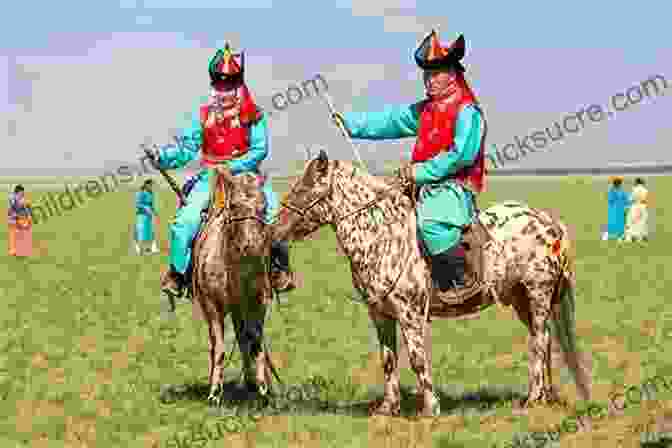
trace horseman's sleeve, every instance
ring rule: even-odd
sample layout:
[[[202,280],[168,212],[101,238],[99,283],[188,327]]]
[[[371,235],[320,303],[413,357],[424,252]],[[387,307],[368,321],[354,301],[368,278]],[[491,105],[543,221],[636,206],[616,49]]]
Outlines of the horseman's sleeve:
[[[418,128],[419,114],[416,103],[411,105],[397,106],[388,106],[381,112],[351,112],[343,115],[344,123],[352,138],[367,140],[374,140],[397,139],[416,136]]]
[[[414,165],[414,173],[415,183],[419,185],[440,181],[446,177],[454,174],[462,168],[472,165],[475,161],[480,150],[482,131],[481,114],[474,106],[467,106],[458,113],[455,131],[454,146],[451,151],[444,151],[428,161]]]
[[[198,111],[192,117],[190,124],[183,131],[181,137],[177,137],[175,143],[162,146],[159,151],[159,164],[162,169],[178,169],[186,166],[189,162],[199,159],[202,140],[202,131]]]
[[[244,172],[253,172],[258,170],[259,164],[268,156],[268,144],[267,121],[266,116],[264,113],[260,119],[250,127],[250,146],[247,153],[240,157],[229,161],[228,165],[231,172],[234,175]]]

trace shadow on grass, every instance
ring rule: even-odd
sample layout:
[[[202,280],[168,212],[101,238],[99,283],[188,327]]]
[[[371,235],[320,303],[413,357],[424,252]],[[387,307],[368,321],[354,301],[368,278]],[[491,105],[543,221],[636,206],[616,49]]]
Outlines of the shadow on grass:
[[[480,389],[474,392],[465,392],[460,394],[450,393],[440,386],[436,388],[436,393],[439,399],[441,407],[441,415],[453,415],[467,412],[480,413],[487,412],[496,408],[511,408],[513,402],[519,400],[525,400],[525,395],[519,392],[507,389],[485,388]],[[402,415],[414,415],[417,411],[417,396],[414,389],[402,386],[401,390],[402,404]]]
[[[228,381],[222,385],[220,408],[223,413],[243,411],[254,412],[265,415],[347,415],[353,417],[369,417],[369,404],[383,397],[382,388],[374,387],[363,393],[347,387],[321,387],[312,381],[284,386],[274,385],[274,391],[270,397],[262,397],[257,393],[250,392],[238,381]],[[449,415],[469,413],[483,413],[498,408],[511,407],[512,401],[524,399],[524,395],[514,391],[506,390],[485,389],[461,394],[451,394],[437,387],[437,394],[441,403],[442,415]],[[159,398],[164,405],[176,404],[181,401],[208,403],[209,386],[205,383],[193,383],[177,386],[164,387]],[[417,395],[409,387],[401,386],[401,417],[413,417],[417,415],[418,409]]]
[[[668,448],[672,447],[672,438],[670,437],[663,437],[655,441],[645,442],[641,443],[640,447],[643,448]]]
[[[366,417],[368,413],[368,402],[352,402],[348,400],[334,399],[336,395],[312,382],[297,384],[274,385],[272,393],[266,398],[255,392],[251,392],[239,381],[229,381],[223,383],[221,390],[221,400],[219,406],[222,414],[229,414],[233,411],[238,412],[242,411],[264,415],[322,415],[337,414]],[[172,386],[164,386],[159,395],[160,402],[165,405],[173,405],[182,402],[199,402],[208,405],[209,385],[203,382]],[[347,395],[341,393],[336,396]]]

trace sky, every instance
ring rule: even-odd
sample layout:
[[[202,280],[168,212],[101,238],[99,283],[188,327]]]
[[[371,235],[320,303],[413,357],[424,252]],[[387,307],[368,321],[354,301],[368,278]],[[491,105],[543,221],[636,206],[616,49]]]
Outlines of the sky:
[[[527,2],[359,1],[338,0],[330,2],[251,0],[240,2],[200,0],[13,2],[3,10],[4,22],[0,32],[0,146],[3,152],[0,175],[55,175],[95,171],[138,162],[141,142],[168,144],[208,89],[207,61],[228,39],[236,51],[245,50],[247,83],[259,105],[272,110],[271,96],[319,75],[325,79],[337,110],[376,111],[390,104],[410,104],[423,98],[421,75],[411,56],[421,39],[435,27],[446,45],[463,33],[467,41],[466,74],[484,110],[488,124],[487,151],[500,148],[592,104],[607,104],[610,97],[659,74],[672,83],[671,2],[655,1],[639,4],[597,1]],[[519,160],[506,161],[507,167],[575,167],[672,162],[670,150],[672,103],[671,87],[602,122],[588,124],[584,129]],[[325,148],[331,157],[353,160],[353,150],[331,122],[324,102],[314,95],[269,116],[271,147],[264,168],[274,174],[293,169],[309,149]],[[396,141],[356,142],[369,167],[398,162],[413,148],[413,138]]]

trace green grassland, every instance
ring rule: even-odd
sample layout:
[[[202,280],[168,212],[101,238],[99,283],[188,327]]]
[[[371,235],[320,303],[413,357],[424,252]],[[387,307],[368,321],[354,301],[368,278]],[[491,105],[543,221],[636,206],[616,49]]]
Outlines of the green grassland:
[[[162,223],[159,235],[164,251],[161,255],[138,257],[130,250],[134,212],[132,191],[110,192],[34,227],[36,257],[23,260],[2,255],[0,321],[0,446],[67,447],[271,446],[276,447],[403,447],[407,446],[480,447],[502,446],[516,434],[537,431],[561,422],[572,410],[541,408],[522,413],[512,409],[511,397],[525,392],[527,384],[527,332],[509,309],[490,308],[475,320],[433,322],[433,373],[441,393],[443,415],[434,419],[414,419],[413,402],[406,398],[403,418],[366,418],[361,402],[381,394],[382,375],[365,307],[347,298],[353,294],[347,260],[337,253],[332,231],[324,228],[313,240],[293,244],[292,267],[302,275],[305,284],[272,310],[267,330],[275,363],[285,384],[301,385],[317,374],[332,382],[327,400],[342,411],[320,412],[310,404],[295,403],[293,410],[265,416],[242,432],[226,434],[217,440],[187,441],[190,428],[201,423],[212,429],[222,417],[208,408],[202,389],[207,380],[207,332],[205,322],[193,318],[191,304],[181,304],[174,320],[162,318],[158,281],[167,259],[167,226],[174,212],[175,197],[170,191],[161,190],[158,196]],[[577,323],[580,345],[592,355],[594,400],[605,403],[610,393],[657,375],[672,379],[672,310],[667,294],[672,286],[672,276],[666,274],[672,237],[665,227],[672,219],[660,199],[672,190],[672,182],[664,177],[649,178],[655,216],[653,240],[646,246],[599,241],[600,229],[606,222],[606,178],[492,180],[479,205],[482,209],[497,201],[517,198],[534,206],[553,209],[573,228],[576,240],[578,282]],[[624,414],[593,421],[591,430],[563,436],[561,446],[639,446],[641,429],[656,418],[672,416],[671,395],[662,393],[654,400],[629,407]],[[553,379],[573,405],[577,393],[566,370],[556,365]],[[402,370],[402,383],[407,390],[416,386],[414,377],[408,368]],[[235,351],[228,379],[235,380],[240,359]],[[165,403],[167,385],[179,387]],[[34,191],[34,204],[44,192]],[[0,235],[6,248],[6,229]],[[177,432],[180,442],[169,441]]]

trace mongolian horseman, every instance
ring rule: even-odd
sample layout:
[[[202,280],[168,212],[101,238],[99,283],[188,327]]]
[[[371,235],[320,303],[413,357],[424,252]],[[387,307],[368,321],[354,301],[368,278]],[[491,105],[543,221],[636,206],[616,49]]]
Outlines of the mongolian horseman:
[[[268,179],[264,179],[260,173],[260,164],[268,155],[268,128],[266,116],[256,105],[244,81],[244,53],[234,54],[228,42],[224,48],[217,51],[210,61],[208,68],[211,88],[208,102],[200,106],[189,128],[185,129],[178,145],[170,144],[154,150],[154,159],[160,169],[179,169],[199,158],[204,167],[190,183],[185,202],[177,211],[175,219],[170,228],[171,233],[170,264],[169,270],[161,279],[161,290],[168,295],[182,297],[189,280],[192,244],[201,224],[201,214],[208,206],[214,173],[210,168],[225,163],[233,175],[249,172],[258,175],[263,183],[261,187],[266,199],[266,222],[272,223],[279,207],[278,200]],[[279,241],[272,244],[272,285],[277,292],[289,291],[295,287],[294,277],[289,268],[289,247],[287,242]]]
[[[464,77],[464,68],[460,62],[465,53],[465,38],[461,35],[451,46],[443,47],[440,43],[437,34],[434,30],[421,42],[414,55],[417,65],[422,69],[427,98],[415,104],[389,107],[382,112],[347,113],[343,115],[335,113],[333,118],[345,126],[352,138],[374,140],[418,137],[409,163],[404,163],[396,173],[412,192],[418,187],[417,217],[420,236],[431,258],[432,276],[440,291],[463,287],[465,283],[465,257],[461,242],[464,227],[472,222],[475,210],[475,194],[483,190],[485,182],[484,144],[485,120],[476,98]]]

